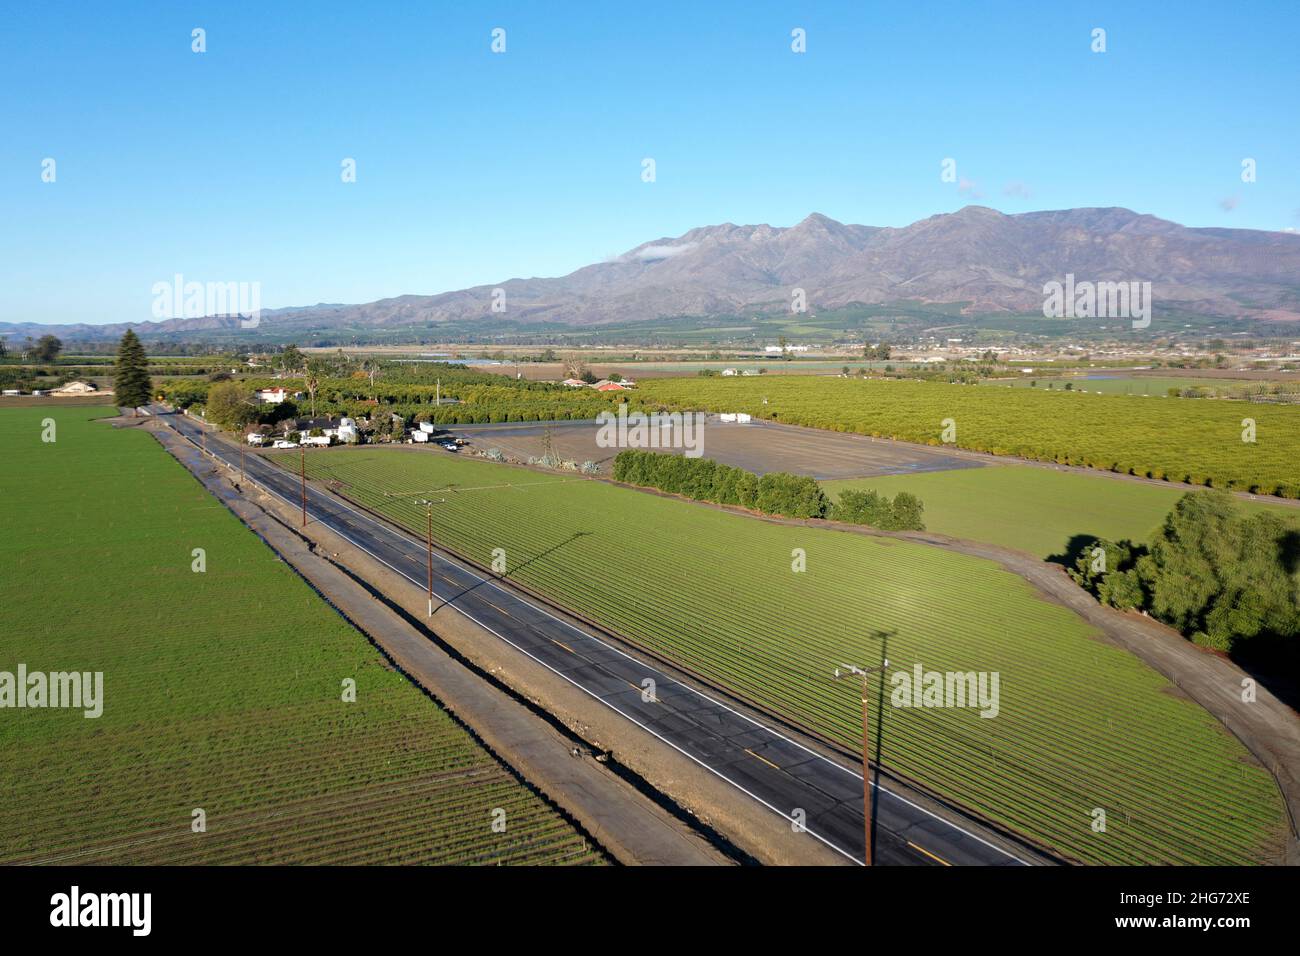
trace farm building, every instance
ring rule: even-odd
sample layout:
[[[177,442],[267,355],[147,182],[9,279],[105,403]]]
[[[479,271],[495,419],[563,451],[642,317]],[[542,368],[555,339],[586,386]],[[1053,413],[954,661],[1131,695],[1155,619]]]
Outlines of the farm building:
[[[623,383],[606,380],[601,380],[594,384],[591,388],[603,392],[628,390],[628,386]]]
[[[314,430],[319,430],[325,439],[334,439],[341,442],[354,442],[358,440],[359,434],[354,420],[347,417],[338,419],[326,417],[289,419],[281,425],[286,434],[295,430],[305,435]]]

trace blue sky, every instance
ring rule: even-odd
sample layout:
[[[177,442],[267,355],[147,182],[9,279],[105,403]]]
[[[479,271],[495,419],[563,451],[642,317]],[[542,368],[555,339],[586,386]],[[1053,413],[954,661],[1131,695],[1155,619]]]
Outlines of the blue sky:
[[[1191,225],[1300,229],[1300,3],[1010,3],[435,3],[79,3],[9,4],[0,16],[0,282],[0,321],[105,322],[149,319],[153,284],[181,272],[187,280],[261,282],[263,308],[443,291],[517,276],[559,275],[652,239],[719,222],[793,224],[814,210],[847,222],[898,226],[975,202],[1010,212],[1079,206],[1125,206]],[[941,183],[940,161],[954,157],[961,183]],[[807,31],[807,53],[792,54],[790,31]],[[194,27],[206,29],[207,53],[190,52]],[[506,53],[489,51],[494,27],[506,29]],[[1241,182],[1241,160],[1257,160],[1257,182]],[[1106,29],[1107,52],[1089,50],[1094,27]],[[356,159],[357,182],[340,182],[340,163]],[[656,160],[657,182],[641,182],[644,157]],[[40,181],[46,157],[56,160],[56,182]]]

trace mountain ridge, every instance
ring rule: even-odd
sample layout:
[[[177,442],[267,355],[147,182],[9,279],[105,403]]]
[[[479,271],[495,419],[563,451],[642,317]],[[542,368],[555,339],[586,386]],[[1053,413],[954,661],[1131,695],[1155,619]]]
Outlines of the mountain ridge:
[[[439,323],[521,323],[593,328],[680,316],[707,316],[790,310],[795,288],[804,290],[809,311],[904,301],[962,305],[964,314],[1039,312],[1045,283],[1072,273],[1081,281],[1151,281],[1156,306],[1214,316],[1300,321],[1300,236],[1283,232],[1186,226],[1121,207],[1087,207],[1008,214],[985,206],[969,205],[955,212],[937,214],[900,228],[847,224],[815,211],[793,226],[725,223],[696,227],[678,236],[652,239],[608,260],[583,266],[564,276],[521,278],[429,295],[408,294],[359,304],[320,304],[262,311],[262,321],[283,329],[436,327]],[[154,337],[239,327],[233,315],[110,325],[0,323],[0,335],[55,333],[76,339],[118,336],[127,326]],[[504,291],[505,312],[492,311],[496,290]]]

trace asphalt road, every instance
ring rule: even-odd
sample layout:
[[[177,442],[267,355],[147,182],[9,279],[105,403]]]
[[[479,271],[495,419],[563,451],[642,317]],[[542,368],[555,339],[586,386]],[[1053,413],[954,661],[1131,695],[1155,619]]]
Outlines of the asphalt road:
[[[559,618],[505,586],[435,551],[433,583],[435,612],[450,607],[487,630],[795,825],[798,820],[808,834],[852,861],[862,862],[864,853],[863,785],[861,774],[803,746],[782,733],[628,655],[607,640]],[[874,784],[875,864],[936,865],[1020,865],[1025,863],[976,834],[974,824],[940,817],[880,784]],[[397,530],[308,483],[308,519],[323,524],[424,590],[427,585],[426,543]],[[298,508],[302,499],[299,478],[253,454],[245,455],[246,473],[260,486]],[[153,405],[149,412],[197,444],[202,430],[196,422]],[[240,455],[221,441],[207,441],[208,453],[238,469]],[[643,692],[646,679],[654,681],[654,698],[647,700]]]

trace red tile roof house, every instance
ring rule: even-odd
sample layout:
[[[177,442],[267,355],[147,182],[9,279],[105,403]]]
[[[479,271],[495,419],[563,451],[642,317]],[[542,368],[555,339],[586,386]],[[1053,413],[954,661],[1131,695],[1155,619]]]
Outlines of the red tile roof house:
[[[606,380],[603,380],[591,386],[596,390],[601,391],[628,390],[627,386],[620,383]]]

